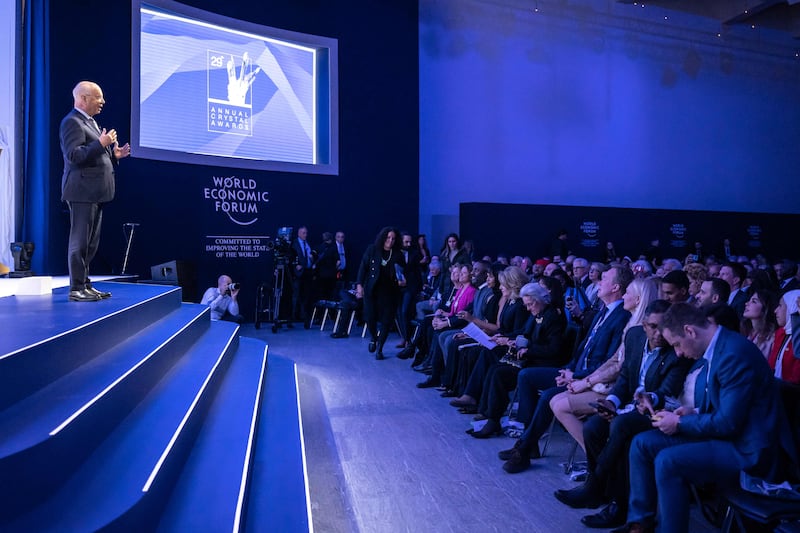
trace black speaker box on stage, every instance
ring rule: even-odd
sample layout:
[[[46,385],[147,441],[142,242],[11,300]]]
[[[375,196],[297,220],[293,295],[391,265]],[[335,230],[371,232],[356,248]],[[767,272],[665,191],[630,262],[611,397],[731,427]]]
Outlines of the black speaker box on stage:
[[[151,275],[151,280],[143,282],[165,285],[176,285],[182,287],[182,301],[199,301],[199,297],[197,293],[197,281],[195,269],[192,263],[178,260],[174,260],[156,265],[150,267]]]

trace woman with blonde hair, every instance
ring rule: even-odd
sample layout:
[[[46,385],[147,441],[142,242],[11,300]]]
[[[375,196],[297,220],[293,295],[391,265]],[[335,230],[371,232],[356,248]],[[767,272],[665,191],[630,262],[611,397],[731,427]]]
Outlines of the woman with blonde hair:
[[[657,299],[658,291],[656,283],[651,278],[637,278],[629,285],[623,297],[623,307],[631,313],[631,317],[625,327],[622,337],[623,341],[615,354],[586,378],[573,381],[567,385],[567,390],[554,396],[550,402],[550,406],[555,416],[585,451],[585,446],[583,438],[583,419],[596,411],[589,403],[606,397],[619,375],[624,357],[624,336],[630,328],[642,324],[646,309],[651,302]]]

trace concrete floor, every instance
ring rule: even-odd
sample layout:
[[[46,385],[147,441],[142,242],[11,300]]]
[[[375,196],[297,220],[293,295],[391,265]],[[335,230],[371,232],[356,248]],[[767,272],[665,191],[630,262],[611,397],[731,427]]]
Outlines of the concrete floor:
[[[410,369],[410,361],[396,359],[398,337],[391,335],[387,343],[386,360],[376,361],[354,327],[350,339],[331,339],[329,323],[325,331],[302,329],[302,325],[273,334],[267,324],[257,331],[252,325],[245,325],[241,335],[263,339],[270,345],[269,355],[281,355],[297,362],[307,456],[314,527],[316,532],[552,532],[593,531],[580,524],[580,517],[595,511],[574,510],[560,503],[551,495],[555,489],[575,486],[560,466],[570,455],[572,439],[561,430],[556,431],[546,457],[534,462],[532,469],[512,476],[503,471],[496,452],[511,447],[514,441],[504,436],[480,441],[465,434],[473,417],[460,414],[434,389],[417,389],[414,384],[426,377]],[[691,528],[692,532],[713,531],[694,508]]]

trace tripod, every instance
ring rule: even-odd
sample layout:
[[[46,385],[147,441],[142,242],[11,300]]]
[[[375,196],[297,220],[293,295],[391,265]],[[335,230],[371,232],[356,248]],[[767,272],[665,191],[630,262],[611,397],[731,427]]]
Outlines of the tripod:
[[[291,317],[292,290],[291,279],[287,272],[289,266],[283,258],[276,258],[273,279],[273,283],[270,295],[267,284],[262,284],[258,291],[255,327],[260,330],[262,312],[267,314],[268,321],[272,322],[272,330],[275,334],[284,323],[291,328],[292,324],[290,319],[281,317]]]

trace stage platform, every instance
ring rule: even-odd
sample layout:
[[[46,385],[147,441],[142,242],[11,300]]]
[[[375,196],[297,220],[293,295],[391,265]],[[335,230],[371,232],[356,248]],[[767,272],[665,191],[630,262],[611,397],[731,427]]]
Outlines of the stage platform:
[[[269,355],[265,342],[241,336],[238,324],[211,321],[207,307],[181,302],[180,287],[102,281],[95,276],[93,285],[114,295],[99,302],[70,302],[65,278],[55,278],[52,293],[33,296],[11,294],[0,298],[0,317],[4,332],[0,339],[0,531],[94,531],[99,529],[126,531],[307,531],[312,530],[295,364],[292,360]],[[0,280],[8,288],[15,280]]]

